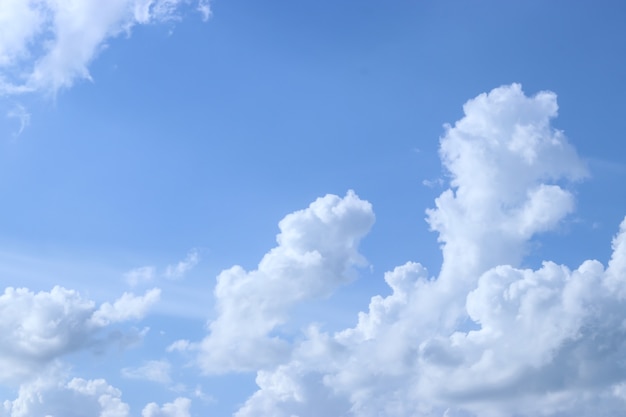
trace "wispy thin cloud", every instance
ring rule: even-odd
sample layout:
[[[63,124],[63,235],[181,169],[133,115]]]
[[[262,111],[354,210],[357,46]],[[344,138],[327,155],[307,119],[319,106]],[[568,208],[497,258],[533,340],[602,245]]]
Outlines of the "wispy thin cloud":
[[[164,277],[170,279],[181,279],[191,270],[198,264],[199,260],[199,255],[198,251],[194,249],[188,253],[185,259],[175,264],[167,266],[164,273]]]
[[[6,117],[10,119],[15,119],[19,122],[19,126],[17,130],[13,133],[13,137],[15,138],[21,135],[27,126],[30,124],[31,116],[24,106],[20,104],[16,104],[6,113]]]
[[[136,286],[144,283],[148,283],[154,280],[156,272],[156,268],[152,266],[144,266],[142,267],[135,268],[125,273],[124,274],[124,278],[130,286]]]
[[[171,365],[168,361],[162,360],[147,361],[143,366],[132,368],[123,368],[121,371],[122,376],[133,379],[139,379],[166,384],[171,382],[170,371],[171,373]]]

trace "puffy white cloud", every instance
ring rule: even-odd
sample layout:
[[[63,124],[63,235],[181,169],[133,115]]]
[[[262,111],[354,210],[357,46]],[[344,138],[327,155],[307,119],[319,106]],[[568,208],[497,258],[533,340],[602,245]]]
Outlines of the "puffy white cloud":
[[[613,253],[608,265],[607,274],[607,280],[606,284],[609,288],[611,290],[617,293],[620,299],[626,298],[626,219],[620,224],[620,232],[614,239],[612,243]]]
[[[0,297],[0,381],[17,380],[37,371],[39,367],[70,351],[83,347],[91,342],[94,329],[90,322],[95,305],[92,301],[83,299],[77,292],[55,286],[50,292],[34,293],[26,289],[16,289],[8,287]]]
[[[104,379],[88,380],[74,378],[67,382],[63,380],[62,376],[54,374],[46,374],[20,386],[18,397],[12,401],[8,400],[3,402],[3,410],[0,410],[0,416],[5,417],[59,416],[70,417],[96,416],[107,417],[128,417],[130,408],[121,398],[121,391],[110,385]]]
[[[2,13],[0,13],[0,65],[5,66],[10,65],[14,60],[28,55],[28,44],[36,32],[38,27],[43,24],[43,16],[35,3],[18,0],[8,0],[3,3]]]
[[[150,307],[154,304],[159,301],[161,290],[158,288],[153,288],[145,293],[143,296],[136,296],[131,293],[125,293],[117,300],[112,304],[107,302],[102,304],[97,311],[93,313],[92,322],[99,326],[105,326],[117,322],[125,321],[131,319],[140,319],[144,317]]]
[[[135,297],[129,294],[125,294],[113,304],[105,303],[98,308],[93,301],[83,298],[78,292],[57,286],[48,292],[43,291],[36,293],[24,288],[15,289],[11,287],[6,288],[0,298],[0,382],[20,382],[40,372],[65,354],[76,350],[94,346],[97,342],[97,336],[103,327],[111,323],[140,318],[149,306],[158,299],[159,289],[150,290],[144,297]]]
[[[60,89],[69,87],[78,79],[90,79],[88,65],[105,46],[108,39],[130,31],[133,26],[176,19],[181,5],[191,2],[187,0],[109,0],[105,2],[97,0],[29,0],[5,0],[0,11],[0,94],[13,94],[34,91],[55,92]],[[208,0],[193,1],[205,20],[210,16],[210,8]]]
[[[80,417],[89,416],[112,417],[131,417],[129,405],[122,400],[122,392],[103,379],[88,380],[80,378],[69,379],[58,367],[41,373],[34,379],[21,385],[16,399],[4,401],[0,408],[0,417],[39,417],[49,416]],[[191,399],[180,397],[171,402],[160,406],[155,403],[148,403],[141,412],[142,417],[190,417]]]
[[[265,255],[255,270],[248,272],[238,265],[222,272],[218,277],[215,290],[217,318],[209,324],[210,333],[200,344],[190,344],[186,341],[171,345],[171,350],[193,349],[198,351],[198,363],[204,372],[211,373],[253,370],[278,363],[288,354],[289,342],[270,334],[287,320],[289,310],[294,304],[311,298],[327,296],[337,287],[350,281],[354,276],[353,267],[365,264],[365,260],[358,252],[357,247],[360,240],[369,230],[375,220],[370,204],[360,199],[351,191],[343,198],[331,194],[318,199],[306,209],[288,215],[279,223],[280,233],[277,237],[278,245]]]
[[[551,229],[575,207],[573,195],[559,185],[563,179],[578,180],[586,176],[586,168],[562,133],[551,127],[550,120],[556,116],[558,108],[555,93],[541,92],[532,97],[527,97],[518,84],[499,88],[468,101],[464,106],[465,116],[452,126],[446,126],[445,135],[441,138],[440,153],[443,165],[449,173],[451,187],[435,200],[436,208],[428,211],[428,221],[432,229],[438,231],[444,258],[440,279],[453,281],[458,285],[465,275],[471,282],[487,268],[501,264],[518,264],[524,254],[524,244],[533,234]]]
[[[625,404],[626,368],[622,359],[626,354],[626,218],[612,243],[613,253],[607,268],[595,260],[586,261],[575,269],[545,261],[539,270],[519,269],[529,239],[538,233],[554,228],[574,208],[574,199],[566,184],[586,176],[586,169],[562,133],[552,128],[549,121],[557,115],[556,95],[548,91],[527,97],[518,84],[497,88],[466,103],[464,117],[453,126],[447,126],[441,141],[441,158],[449,173],[451,188],[443,192],[426,218],[442,244],[443,264],[438,277],[431,277],[420,264],[409,262],[384,275],[392,293],[387,296],[373,296],[368,311],[359,313],[356,326],[329,335],[312,326],[303,339],[283,348],[290,354],[272,362],[253,362],[242,355],[264,355],[264,349],[239,350],[230,357],[250,366],[263,365],[257,374],[258,389],[236,413],[238,417],[262,415],[311,417],[319,415],[398,416],[567,416],[619,415]],[[259,307],[253,329],[245,326],[241,331],[264,335],[276,325],[278,315],[268,315]],[[255,300],[257,305],[281,306],[288,291],[274,291],[273,299],[259,288],[264,298]],[[247,284],[248,273],[235,268],[227,289],[231,292],[236,283]],[[217,320],[224,329],[241,322],[239,317],[221,314]],[[305,232],[318,236],[319,229],[305,228],[296,234],[302,242],[309,239]],[[218,299],[231,293],[216,291]],[[240,339],[229,339],[234,347]]]
[[[426,216],[430,227],[439,234],[443,255],[442,271],[435,278],[418,263],[411,261],[384,274],[391,293],[372,297],[367,311],[359,312],[355,326],[330,334],[313,325],[294,341],[278,335],[296,304],[328,295],[355,277],[355,268],[366,264],[357,247],[374,222],[373,207],[350,191],[344,198],[328,195],[313,202],[308,208],[288,215],[280,222],[277,243],[251,272],[237,265],[220,273],[215,288],[216,316],[208,325],[209,333],[200,343],[182,339],[171,344],[166,351],[192,351],[202,372],[257,371],[257,390],[235,414],[239,417],[262,415],[312,417],[322,415],[365,416],[436,416],[459,417],[517,415],[522,416],[619,415],[626,403],[626,218],[612,242],[612,256],[606,266],[594,259],[573,268],[547,261],[537,270],[519,268],[531,237],[556,227],[574,209],[574,197],[568,186],[586,175],[586,169],[562,133],[552,128],[549,121],[557,115],[556,95],[547,91],[528,98],[516,84],[493,90],[465,103],[463,118],[447,128],[441,140],[441,158],[450,178],[450,188],[442,193]],[[74,291],[56,287],[49,292],[34,293],[24,289],[7,288],[0,298],[0,381],[23,381],[46,369],[67,352],[88,346],[102,327],[125,320],[142,318],[160,296],[158,288],[139,296],[127,293],[112,303],[97,306]],[[22,384],[17,400],[5,402],[1,416],[72,415],[78,403],[88,415],[127,416],[129,411],[118,390],[101,380],[50,378],[41,375]],[[150,361],[136,368],[124,368],[122,376],[170,383],[170,367],[167,361]],[[190,400],[182,397],[162,405],[150,403],[142,410],[143,417],[190,416]],[[193,251],[186,259],[170,268],[167,276],[183,275],[198,259]]]
[[[143,417],[190,417],[190,411],[191,399],[180,397],[169,403],[165,403],[161,408],[155,403],[150,403],[143,409],[142,414]]]

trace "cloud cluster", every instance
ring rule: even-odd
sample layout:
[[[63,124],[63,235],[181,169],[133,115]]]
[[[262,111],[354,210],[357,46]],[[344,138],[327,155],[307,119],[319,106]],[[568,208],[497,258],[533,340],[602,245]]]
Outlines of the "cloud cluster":
[[[104,2],[97,0],[74,1],[70,0],[5,0],[0,15],[0,95],[15,94],[36,91],[53,92],[69,87],[78,79],[90,79],[88,65],[106,45],[106,40],[128,32],[136,25],[177,19],[182,5],[194,4],[205,20],[210,16],[209,0],[109,0]]]
[[[179,397],[170,403],[165,403],[161,408],[155,403],[148,404],[142,411],[142,417],[190,417],[189,408],[190,410],[191,401],[187,398]]]
[[[556,227],[574,210],[575,198],[569,187],[587,175],[586,167],[562,133],[550,125],[558,110],[555,93],[543,92],[528,97],[516,83],[478,96],[465,104],[463,118],[445,128],[439,152],[451,186],[436,199],[434,208],[427,210],[426,220],[438,237],[443,255],[442,268],[435,277],[417,262],[408,262],[383,275],[391,294],[372,296],[368,309],[357,314],[354,326],[332,333],[311,324],[297,337],[281,332],[297,305],[329,295],[358,276],[356,268],[366,265],[358,245],[376,220],[371,205],[351,191],[343,197],[327,195],[282,219],[276,246],[264,256],[254,271],[235,266],[219,274],[215,288],[215,316],[208,324],[208,334],[201,341],[177,340],[166,351],[190,352],[202,373],[255,372],[258,389],[234,414],[238,417],[269,415],[277,417],[352,416],[425,417],[619,415],[626,405],[626,236],[626,218],[612,241],[612,254],[607,266],[594,259],[573,267],[546,261],[537,270],[520,268],[532,237]],[[0,383],[21,383],[17,399],[4,402],[0,416],[53,415],[83,415],[130,416],[130,410],[119,390],[103,380],[68,379],[56,364],[65,353],[88,346],[103,328],[117,322],[141,318],[160,297],[158,288],[141,295],[125,294],[115,301],[98,306],[74,291],[56,287],[49,292],[34,293],[26,289],[7,288],[0,298]],[[121,370],[124,377],[172,383],[171,362],[160,360]],[[143,408],[142,417],[190,417],[191,400],[181,397],[164,404],[150,403]],[[179,278],[199,261],[194,251],[186,259],[165,269],[164,277]],[[153,280],[155,268],[132,270],[126,277],[131,285]]]
[[[65,382],[58,375],[49,374],[39,376],[35,380],[21,385],[17,398],[12,401],[4,401],[3,407],[0,411],[0,416],[7,417],[56,416],[78,417],[87,415],[98,416],[125,417],[129,415],[129,406],[121,400],[121,392],[102,379],[90,380],[75,378]]]
[[[21,385],[18,396],[15,400],[5,400],[0,409],[0,417],[62,416],[67,417],[101,416],[106,417],[129,417],[133,415],[129,405],[123,401],[121,391],[113,386],[103,379],[87,380],[80,378],[65,379],[55,371],[38,377],[32,381]],[[166,403],[161,406],[155,403],[149,403],[142,410],[141,417],[190,417],[190,408],[191,402],[188,398],[180,397],[170,403]]]
[[[40,373],[49,366],[54,366],[60,358],[70,352],[90,347],[95,344],[102,329],[113,323],[142,318],[150,307],[159,299],[160,290],[154,288],[141,297],[126,293],[113,303],[105,303],[97,308],[94,302],[81,296],[78,292],[57,286],[48,292],[43,291],[36,293],[24,288],[6,288],[0,298],[0,383],[21,383]]]
[[[272,333],[285,321],[290,305],[334,290],[347,265],[360,264],[356,245],[374,219],[369,204],[350,193],[345,199],[330,195],[282,221],[278,247],[268,253],[256,271],[248,272],[237,266],[219,275],[215,292],[218,316],[210,325],[210,334],[199,344],[180,340],[172,349],[200,349],[198,362],[206,372],[257,370],[257,390],[237,412],[238,417],[269,415],[280,417],[331,415],[342,416],[459,416],[614,415],[626,405],[626,367],[622,359],[626,353],[626,219],[612,243],[613,254],[607,267],[592,259],[574,269],[547,261],[537,270],[518,268],[534,235],[554,228],[574,209],[574,197],[567,186],[587,175],[585,166],[563,134],[549,124],[557,114],[556,94],[547,91],[528,97],[516,83],[476,97],[465,104],[463,118],[447,128],[441,140],[440,154],[451,186],[437,198],[435,208],[427,211],[427,222],[439,236],[444,259],[439,276],[433,277],[418,263],[410,262],[384,274],[392,294],[372,297],[368,310],[359,314],[356,326],[331,334],[311,325],[300,340],[290,343]]]
[[[154,288],[139,296],[127,292],[112,303],[105,302],[99,306],[94,302],[81,296],[78,292],[56,286],[49,292],[43,291],[36,293],[24,288],[16,289],[8,287],[0,297],[0,385],[20,387],[15,400],[5,400],[0,406],[0,417],[61,416],[90,416],[129,417],[134,414],[128,404],[122,400],[122,392],[103,379],[70,378],[67,365],[62,359],[68,353],[82,349],[99,348],[107,341],[101,337],[102,330],[113,324],[143,318],[160,297],[160,289]],[[139,368],[122,368],[123,377],[166,383],[170,381],[170,364],[165,361],[149,361]],[[149,403],[142,410],[142,417],[190,417],[191,399],[180,397],[171,402],[163,404]]]
[[[289,342],[271,333],[287,320],[290,309],[296,304],[315,298],[327,296],[339,286],[353,280],[354,274],[353,267],[365,264],[365,260],[356,250],[362,237],[367,234],[374,221],[371,205],[359,199],[354,192],[349,192],[344,198],[328,195],[315,201],[306,209],[288,215],[279,223],[280,233],[277,237],[278,245],[263,257],[256,270],[246,271],[238,265],[222,272],[218,277],[214,293],[216,298],[217,318],[209,324],[210,333],[201,343],[191,344],[186,341],[175,342],[169,350],[199,350],[198,363],[205,373],[221,373],[231,371],[248,371],[278,363],[289,353]]]

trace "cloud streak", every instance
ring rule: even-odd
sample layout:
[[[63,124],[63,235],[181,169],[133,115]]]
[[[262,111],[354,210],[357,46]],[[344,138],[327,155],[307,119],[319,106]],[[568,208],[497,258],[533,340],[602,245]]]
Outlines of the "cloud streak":
[[[162,360],[147,361],[144,365],[137,368],[124,368],[120,371],[124,377],[134,379],[141,379],[165,384],[171,381],[170,373],[171,369],[171,365],[169,362]]]
[[[30,123],[31,116],[28,112],[25,107],[20,104],[17,104],[6,113],[6,117],[10,119],[15,119],[19,122],[19,126],[17,130],[13,134],[14,138],[18,137],[25,129]]]
[[[183,278],[185,275],[197,265],[200,259],[199,255],[197,250],[191,250],[187,255],[185,259],[173,265],[168,265],[165,270],[164,276],[169,279],[174,279],[174,280]]]

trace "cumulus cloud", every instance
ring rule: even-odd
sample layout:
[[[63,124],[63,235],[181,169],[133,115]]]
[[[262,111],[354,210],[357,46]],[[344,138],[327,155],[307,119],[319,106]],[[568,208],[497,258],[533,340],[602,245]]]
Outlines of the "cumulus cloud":
[[[141,318],[146,312],[148,307],[158,299],[159,289],[150,290],[143,296],[136,297],[131,294],[125,294],[112,304],[106,302],[97,308],[93,301],[83,298],[78,292],[57,286],[48,292],[43,291],[36,293],[24,288],[16,289],[8,286],[0,297],[0,382],[18,383],[40,372],[67,353],[92,346],[96,341],[98,333],[106,326],[112,323]]]
[[[16,94],[35,91],[55,92],[63,88],[68,88],[77,80],[90,78],[88,67],[91,62],[106,45],[107,40],[124,33],[128,34],[133,26],[178,19],[182,5],[193,3],[205,21],[210,15],[209,0],[111,0],[104,2],[97,0],[74,1],[70,0],[5,0],[0,15],[0,94]]]
[[[587,176],[586,168],[562,132],[551,128],[550,120],[556,116],[558,108],[555,93],[542,92],[528,98],[517,83],[481,95],[467,102],[463,107],[465,116],[453,126],[448,126],[440,144],[440,155],[444,166],[449,174],[451,188],[442,193],[435,201],[436,208],[427,211],[429,224],[439,235],[444,258],[440,279],[453,281],[456,285],[466,277],[472,281],[487,268],[501,264],[518,264],[524,254],[525,244],[534,234],[551,229],[574,208],[574,196],[560,185],[563,180],[578,180]]]
[[[158,288],[153,288],[145,293],[143,296],[136,296],[131,293],[125,293],[117,300],[112,304],[107,302],[102,304],[97,311],[94,312],[91,319],[94,324],[98,326],[105,326],[117,322],[125,321],[131,319],[139,319],[143,318],[150,307],[154,304],[159,301],[161,290]]]
[[[122,400],[122,391],[102,379],[68,378],[56,367],[49,372],[41,373],[34,379],[21,385],[16,399],[4,401],[0,408],[0,417],[64,416],[69,417],[100,416],[105,417],[131,417],[130,406]],[[191,399],[180,397],[170,403],[166,403],[161,406],[155,403],[149,403],[144,407],[141,416],[146,417],[190,417]]]
[[[450,184],[426,213],[427,224],[437,233],[443,255],[442,267],[436,277],[417,262],[406,262],[383,275],[391,293],[372,297],[367,309],[356,316],[354,326],[332,333],[312,324],[296,339],[279,335],[295,305],[326,296],[355,278],[356,268],[367,264],[357,247],[374,223],[373,207],[350,190],[345,197],[329,195],[318,199],[307,208],[288,215],[280,222],[277,243],[250,272],[237,265],[219,274],[215,288],[215,317],[208,324],[208,335],[199,342],[180,340],[170,344],[166,351],[191,352],[203,373],[255,371],[258,388],[234,415],[238,417],[269,415],[278,417],[351,416],[419,416],[423,417],[620,415],[626,403],[626,218],[611,243],[612,254],[607,264],[590,259],[575,267],[545,261],[537,270],[520,267],[531,238],[557,227],[574,209],[573,184],[587,175],[586,168],[562,132],[551,127],[558,110],[555,94],[547,91],[528,97],[516,83],[480,95],[464,104],[464,117],[445,128],[439,152]],[[139,296],[127,293],[115,301],[98,306],[71,290],[56,287],[48,293],[9,288],[0,297],[0,381],[22,381],[17,400],[4,402],[0,416],[53,415],[106,415],[127,417],[129,411],[118,390],[103,380],[51,378],[36,372],[41,367],[49,371],[59,356],[93,342],[95,332],[112,323],[141,318],[160,297],[158,288]],[[169,361],[151,361],[122,371],[122,376],[170,383]],[[142,417],[189,417],[191,400],[182,397],[162,405],[151,403],[144,407]],[[172,277],[184,274],[196,261],[192,252],[184,261],[170,267]]]
[[[306,209],[288,215],[279,223],[280,233],[277,237],[278,245],[264,256],[256,270],[246,271],[238,265],[224,271],[218,276],[215,290],[217,318],[209,324],[210,333],[200,344],[191,344],[187,341],[180,341],[171,345],[170,350],[194,349],[198,351],[198,364],[205,373],[218,373],[232,371],[248,371],[278,363],[288,353],[289,343],[271,333],[287,320],[289,311],[296,303],[328,295],[339,286],[353,280],[354,274],[353,267],[365,265],[365,260],[358,252],[357,247],[360,240],[369,230],[374,221],[371,205],[361,199],[352,191],[343,198],[332,195],[317,199]]]
[[[587,175],[586,168],[562,132],[550,126],[558,111],[555,93],[545,91],[528,97],[516,83],[480,95],[464,104],[464,116],[453,125],[446,126],[439,152],[451,186],[436,199],[434,208],[427,211],[427,223],[438,234],[444,260],[438,276],[433,276],[417,262],[407,262],[384,275],[392,294],[372,297],[368,310],[358,314],[356,326],[330,334],[313,325],[293,344],[271,334],[284,320],[291,304],[334,291],[348,265],[359,264],[358,241],[368,230],[374,218],[369,204],[350,193],[345,199],[330,195],[282,221],[278,247],[269,252],[255,271],[247,272],[238,266],[221,273],[216,288],[217,318],[210,323],[210,334],[199,345],[184,341],[171,345],[171,350],[199,350],[199,362],[206,372],[257,369],[257,390],[236,413],[238,417],[265,415],[311,417],[320,415],[391,416],[519,416],[616,415],[625,407],[626,367],[621,359],[626,353],[626,218],[612,243],[613,253],[607,267],[593,259],[573,268],[547,261],[537,270],[519,268],[529,240],[539,233],[554,229],[574,209],[575,199],[569,186]],[[334,209],[349,200],[351,209]],[[327,215],[340,211],[345,216]]]
[[[184,397],[180,397],[169,403],[165,403],[161,408],[155,403],[148,404],[142,411],[142,417],[190,417],[190,410],[191,400]]]
[[[122,417],[128,417],[130,408],[121,398],[121,391],[110,385],[103,379],[87,380],[79,378],[75,378],[65,382],[61,375],[49,374],[39,376],[33,381],[21,385],[16,399],[4,401],[3,407],[0,411],[0,416],[5,417],[58,416],[74,417],[93,416]]]
[[[0,297],[0,381],[20,379],[37,371],[41,365],[47,363],[68,352],[83,346],[89,341],[94,330],[90,323],[90,319],[95,307],[94,303],[81,297],[77,292],[55,286],[50,292],[34,293],[26,289],[16,289],[8,287]]]

